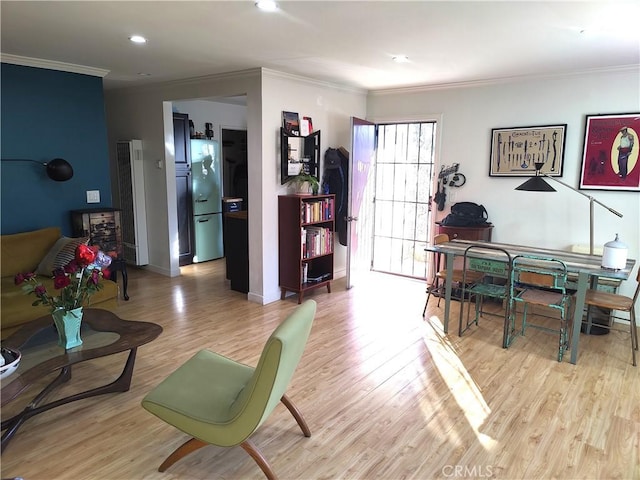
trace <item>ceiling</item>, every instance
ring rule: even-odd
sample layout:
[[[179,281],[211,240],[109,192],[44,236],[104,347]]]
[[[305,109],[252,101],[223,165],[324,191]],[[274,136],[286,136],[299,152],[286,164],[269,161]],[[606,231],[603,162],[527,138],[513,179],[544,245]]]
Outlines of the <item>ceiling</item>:
[[[556,75],[640,65],[640,1],[411,1],[279,1],[280,10],[271,14],[256,9],[253,1],[71,1],[0,1],[2,60],[19,64],[18,58],[26,57],[108,70],[103,82],[106,89],[175,80],[262,67],[362,89],[371,90],[423,85],[446,85],[514,77]],[[145,45],[133,45],[127,37],[137,33],[149,39]],[[408,63],[394,63],[392,56],[408,55]]]

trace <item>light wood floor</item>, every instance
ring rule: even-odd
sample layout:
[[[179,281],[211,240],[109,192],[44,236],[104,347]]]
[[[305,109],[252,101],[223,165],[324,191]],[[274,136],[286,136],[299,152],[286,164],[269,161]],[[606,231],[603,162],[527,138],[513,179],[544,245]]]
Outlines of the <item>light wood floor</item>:
[[[425,297],[423,283],[389,276],[374,275],[347,292],[343,279],[334,283],[331,295],[322,288],[309,296],[318,301],[318,312],[307,348],[287,394],[303,413],[314,435],[306,439],[282,404],[253,438],[281,479],[429,479],[433,478],[560,479],[640,479],[640,367],[631,367],[628,335],[618,332],[602,336],[581,336],[578,365],[556,362],[556,336],[533,330],[507,350],[500,348],[501,326],[489,318],[460,338],[455,334],[443,335],[439,324],[444,309],[436,307],[437,297],[430,300],[427,323],[420,317]],[[269,332],[297,305],[293,298],[264,306],[247,302],[243,294],[230,291],[224,277],[224,261],[216,261],[184,268],[182,277],[173,279],[137,270],[130,273],[129,302],[122,301],[118,313],[122,318],[158,322],[165,330],[157,340],[139,349],[131,391],[80,401],[33,418],[23,426],[2,455],[2,478],[21,476],[26,480],[75,479],[264,479],[260,469],[242,449],[204,448],[178,462],[163,474],[156,467],[188,437],[141,409],[140,399],[170,372],[201,348],[208,348],[249,364],[255,364]],[[64,392],[97,378],[117,375],[125,358],[123,354],[78,366]]]

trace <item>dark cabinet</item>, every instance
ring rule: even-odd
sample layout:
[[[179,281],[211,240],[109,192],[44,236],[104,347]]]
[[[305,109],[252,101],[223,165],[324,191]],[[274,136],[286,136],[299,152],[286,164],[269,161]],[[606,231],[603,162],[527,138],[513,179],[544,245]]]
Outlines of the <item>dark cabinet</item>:
[[[287,135],[285,128],[281,128],[281,184],[284,184],[299,173],[307,173],[319,179],[320,153],[320,129],[305,137]]]
[[[249,272],[248,249],[248,224],[247,211],[225,212],[225,233],[228,238],[229,247],[225,252],[227,264],[227,276],[230,280],[230,286],[232,290],[247,293],[249,290]]]
[[[192,186],[189,118],[187,114],[173,113],[173,122],[175,157],[177,210],[179,251],[179,265],[181,266],[193,263],[194,250],[195,246],[192,205]]]

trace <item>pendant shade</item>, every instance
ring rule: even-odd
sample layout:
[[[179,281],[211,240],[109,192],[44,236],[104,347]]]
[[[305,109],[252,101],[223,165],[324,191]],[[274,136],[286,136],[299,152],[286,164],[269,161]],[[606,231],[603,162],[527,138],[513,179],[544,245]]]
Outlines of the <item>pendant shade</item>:
[[[532,177],[525,182],[519,186],[514,189],[524,191],[549,192],[555,192],[556,190],[544,180],[544,178],[540,176]]]

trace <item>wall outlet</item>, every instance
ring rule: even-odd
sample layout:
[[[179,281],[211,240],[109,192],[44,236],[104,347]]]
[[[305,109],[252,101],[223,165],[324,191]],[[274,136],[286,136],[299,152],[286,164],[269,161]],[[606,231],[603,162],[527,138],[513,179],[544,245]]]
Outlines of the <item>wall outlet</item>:
[[[100,203],[100,191],[98,190],[94,190],[90,191],[86,191],[87,203]]]

